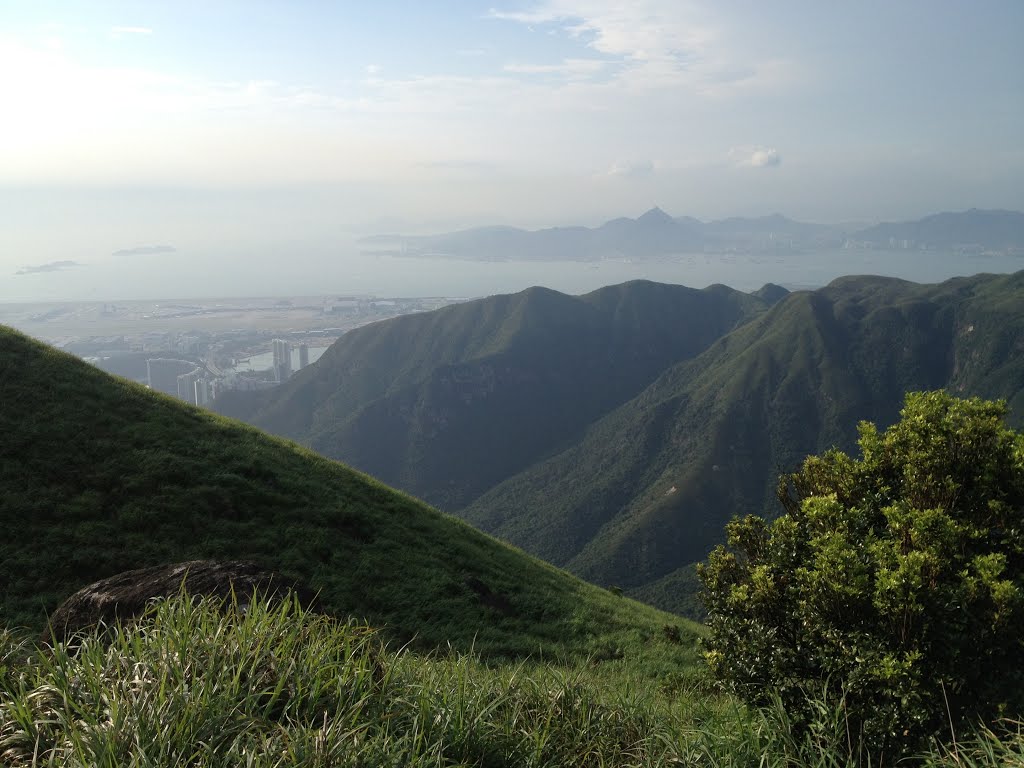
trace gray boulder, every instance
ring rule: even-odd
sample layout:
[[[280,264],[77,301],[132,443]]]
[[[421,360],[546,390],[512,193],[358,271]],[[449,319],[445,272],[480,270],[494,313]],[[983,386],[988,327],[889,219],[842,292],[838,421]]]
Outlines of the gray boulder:
[[[65,600],[51,616],[44,640],[51,643],[63,642],[77,633],[89,630],[100,624],[108,625],[133,619],[141,614],[153,599],[178,596],[183,588],[192,597],[214,597],[228,601],[234,593],[240,605],[247,604],[255,592],[265,598],[280,599],[289,593],[295,593],[304,608],[314,608],[315,595],[311,590],[281,575],[249,562],[196,560],[185,562],[131,570],[88,585]]]

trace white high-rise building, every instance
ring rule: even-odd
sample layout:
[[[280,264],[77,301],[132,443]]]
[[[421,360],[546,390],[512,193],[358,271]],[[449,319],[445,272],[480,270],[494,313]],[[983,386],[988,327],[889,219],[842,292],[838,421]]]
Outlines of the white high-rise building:
[[[196,380],[194,384],[194,403],[199,406],[208,406],[212,399],[211,392],[210,381],[204,377]]]
[[[279,382],[284,382],[289,378],[292,372],[291,359],[291,348],[289,342],[281,339],[275,339],[273,342],[273,362],[275,375],[275,379]]]
[[[309,345],[302,343],[299,348],[299,369],[301,370],[309,365]]]
[[[177,396],[181,399],[192,404],[197,404],[196,395],[196,383],[201,379],[202,370],[196,366],[191,372],[177,376]]]
[[[191,399],[181,395],[178,386],[178,377],[196,369],[196,363],[184,360],[156,358],[147,360],[147,383],[151,389],[178,396],[188,400]]]

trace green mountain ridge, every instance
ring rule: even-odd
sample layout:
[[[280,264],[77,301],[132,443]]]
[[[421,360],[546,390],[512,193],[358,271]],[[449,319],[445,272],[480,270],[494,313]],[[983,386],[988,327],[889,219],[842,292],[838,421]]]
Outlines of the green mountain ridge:
[[[908,390],[947,388],[954,394],[1008,399],[1015,420],[1024,415],[1024,274],[959,278],[932,286],[873,276],[846,276],[819,290],[791,293],[770,284],[751,296],[718,285],[699,291],[638,281],[573,298],[538,288],[367,327],[341,339],[317,366],[263,397],[249,417],[255,424],[287,435],[443,507],[478,527],[599,585],[623,587],[630,594],[676,611],[694,613],[692,565],[721,540],[723,524],[738,513],[776,514],[776,479],[813,452],[852,447],[859,419],[892,424]]]
[[[437,312],[404,317],[359,329],[343,336],[313,368],[274,391],[232,398],[218,408],[274,433],[295,439],[327,456],[337,458],[448,511],[461,509],[499,482],[570,446],[593,421],[636,395],[671,363],[697,355],[718,337],[768,308],[770,301],[718,285],[702,290],[637,281],[574,297],[539,288],[448,307]]]
[[[497,486],[462,513],[470,522],[595,582],[617,584],[664,607],[682,610],[687,598],[658,586],[665,578],[678,589],[690,583],[688,568],[720,540],[722,525],[734,515],[777,513],[774,492],[777,475],[796,466],[804,456],[834,447],[851,448],[859,419],[888,424],[895,420],[906,390],[947,388],[956,394],[1007,398],[1017,424],[1024,413],[1024,274],[955,279],[932,287],[872,276],[844,278],[819,291],[794,293],[759,318],[719,340],[701,356],[671,368],[639,396],[593,426],[584,439],[564,453]],[[587,535],[566,537],[565,529],[583,525]]]
[[[539,653],[579,657],[627,635],[655,638],[670,617],[582,582],[362,474],[292,444],[116,378],[7,328],[0,328],[0,523],[8,533],[0,544],[0,613],[6,622],[40,628],[60,600],[87,583],[132,568],[196,558],[250,559],[318,589],[322,606],[334,614],[358,616],[386,629],[389,637],[425,649],[448,646],[492,657]],[[692,642],[668,649],[686,667],[693,660]],[[696,629],[684,625],[688,639]]]

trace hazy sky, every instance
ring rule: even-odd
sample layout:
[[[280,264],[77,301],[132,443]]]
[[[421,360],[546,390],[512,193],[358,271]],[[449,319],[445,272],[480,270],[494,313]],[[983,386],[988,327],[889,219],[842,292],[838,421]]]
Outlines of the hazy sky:
[[[802,2],[645,0],[336,1],[188,0],[138,2],[15,0],[0,5],[0,280],[26,266],[66,260],[84,262],[138,246],[246,248],[249,244],[330,247],[331,238],[378,231],[433,231],[486,222],[521,225],[591,224],[658,205],[673,214],[709,218],[782,212],[794,218],[823,221],[915,218],[931,212],[979,207],[1024,208],[1024,2],[1017,0]]]

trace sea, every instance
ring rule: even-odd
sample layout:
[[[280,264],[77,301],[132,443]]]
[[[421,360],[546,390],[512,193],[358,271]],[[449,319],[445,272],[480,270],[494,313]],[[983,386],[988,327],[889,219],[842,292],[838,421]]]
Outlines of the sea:
[[[267,371],[274,367],[274,356],[272,351],[258,354],[236,361],[235,365],[228,369],[238,372]],[[310,364],[317,361],[326,351],[327,346],[314,346],[308,348],[309,360]],[[293,372],[300,369],[300,355],[298,347],[292,347],[291,352],[291,365]]]
[[[126,262],[105,260],[51,272],[13,276],[0,280],[0,302],[153,300],[180,298],[284,296],[346,296],[470,298],[515,292],[538,285],[571,294],[582,294],[607,285],[642,279],[700,288],[718,283],[749,292],[771,282],[792,290],[818,288],[844,275],[883,275],[919,282],[938,282],[952,277],[984,273],[1009,273],[1024,269],[1023,256],[995,254],[983,255],[937,251],[836,249],[758,253],[684,253],[651,260],[608,259],[599,261],[484,261],[434,257],[410,257],[343,249],[258,250],[233,253],[196,248]]]

